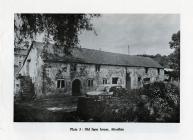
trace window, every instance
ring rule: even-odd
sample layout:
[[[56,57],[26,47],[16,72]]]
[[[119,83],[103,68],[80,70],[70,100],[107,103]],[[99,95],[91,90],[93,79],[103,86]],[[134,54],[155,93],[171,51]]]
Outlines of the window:
[[[105,78],[103,78],[103,84],[107,84],[107,79]]]
[[[64,88],[65,86],[64,80],[61,80],[61,88]]]
[[[64,72],[67,72],[67,67],[62,67],[62,71]]]
[[[93,79],[88,79],[87,82],[88,87],[93,87]]]
[[[57,88],[64,88],[65,87],[65,83],[64,79],[58,79],[57,82]]]
[[[112,80],[112,84],[117,84],[118,80],[118,77],[113,77]]]
[[[80,72],[82,72],[83,73],[85,69],[84,67],[80,67]]]
[[[31,60],[29,59],[27,60],[26,71],[26,75],[29,75],[29,64]]]
[[[146,66],[145,71],[146,75],[148,72],[148,68]]]
[[[46,68],[45,71],[46,76],[50,77],[50,69],[48,68]]]
[[[95,65],[95,71],[98,72],[100,71],[100,65]]]
[[[77,64],[71,64],[71,71],[76,71],[77,69]]]
[[[145,82],[149,82],[150,80],[150,78],[144,78],[143,81]]]
[[[138,82],[142,81],[141,80],[141,77],[138,77]]]
[[[158,76],[160,73],[160,69],[158,67],[157,71],[158,69]]]

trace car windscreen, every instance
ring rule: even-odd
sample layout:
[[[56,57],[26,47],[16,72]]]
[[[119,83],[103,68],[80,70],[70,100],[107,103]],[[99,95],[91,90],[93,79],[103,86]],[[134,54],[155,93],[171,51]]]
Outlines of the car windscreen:
[[[101,87],[103,86],[99,87],[95,90],[98,91],[104,91],[105,89],[105,87]]]

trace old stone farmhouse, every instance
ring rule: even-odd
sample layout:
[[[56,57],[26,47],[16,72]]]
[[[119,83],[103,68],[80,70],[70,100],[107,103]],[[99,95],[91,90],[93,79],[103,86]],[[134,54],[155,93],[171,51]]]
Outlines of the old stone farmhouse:
[[[130,89],[135,89],[143,86],[144,83],[157,81],[164,80],[164,69],[156,62],[150,58],[145,57],[128,55],[108,52],[83,48],[71,48],[72,56],[65,56],[60,46],[56,46],[51,44],[46,44],[38,42],[33,42],[28,50],[27,54],[22,64],[22,65],[18,71],[17,78],[20,82],[20,88],[25,94],[33,92],[37,97],[43,97],[56,94],[65,95],[70,95],[77,96],[82,95],[89,91],[95,90],[98,85],[107,84],[116,85],[120,85],[125,88]]]

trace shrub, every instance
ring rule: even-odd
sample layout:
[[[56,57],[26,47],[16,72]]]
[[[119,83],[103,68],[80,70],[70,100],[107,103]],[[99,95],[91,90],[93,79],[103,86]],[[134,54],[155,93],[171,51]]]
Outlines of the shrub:
[[[144,93],[147,97],[148,95],[148,103],[143,106],[144,110],[148,110],[149,112],[149,116],[143,120],[143,118],[140,119],[140,121],[147,121],[149,117],[150,119],[149,121],[168,122],[179,122],[180,112],[180,108],[179,110],[180,104],[179,106],[180,102],[179,91],[178,87],[168,83],[166,84],[162,82],[157,82],[144,86],[143,91],[143,95]]]
[[[92,121],[118,122],[127,122],[125,121],[134,122],[179,122],[180,111],[179,108],[179,89],[175,86],[171,84],[166,84],[162,82],[156,82],[148,85],[145,85],[142,89],[128,90],[121,88],[113,88],[114,96],[110,99],[103,100],[99,101],[95,101],[87,98],[80,99],[78,106],[78,110],[80,117],[88,121],[90,117]]]

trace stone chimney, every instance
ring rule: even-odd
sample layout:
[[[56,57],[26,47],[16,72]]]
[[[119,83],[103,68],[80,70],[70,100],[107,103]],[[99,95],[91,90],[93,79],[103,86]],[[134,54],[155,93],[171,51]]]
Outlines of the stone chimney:
[[[128,44],[128,55],[130,55],[130,46]]]

